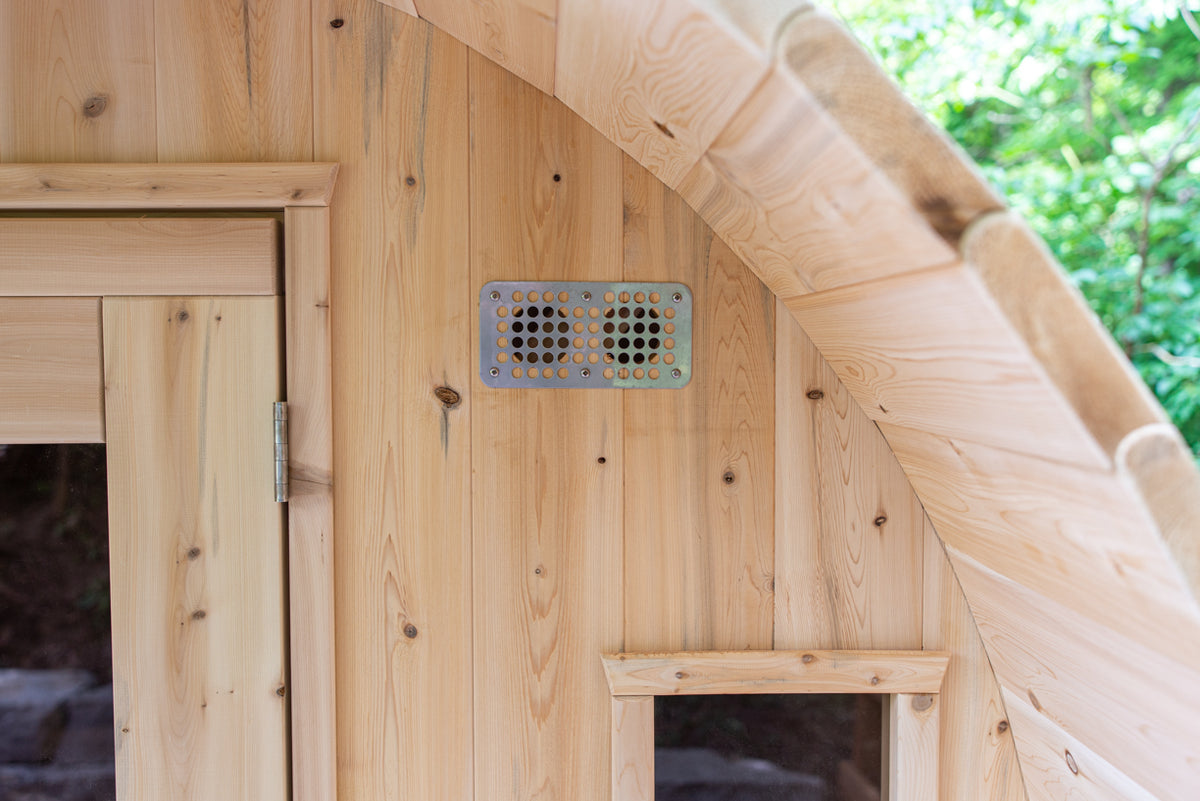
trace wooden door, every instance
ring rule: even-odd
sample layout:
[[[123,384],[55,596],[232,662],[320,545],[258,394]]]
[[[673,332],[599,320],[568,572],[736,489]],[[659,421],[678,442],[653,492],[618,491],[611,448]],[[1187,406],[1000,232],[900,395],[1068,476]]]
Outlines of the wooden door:
[[[119,801],[179,800],[286,801],[288,793],[287,617],[285,611],[285,507],[274,500],[273,402],[283,398],[282,299],[275,296],[278,226],[260,226],[269,246],[247,246],[263,257],[243,269],[265,277],[258,296],[107,296],[105,270],[112,286],[130,292],[129,273],[156,261],[152,248],[124,253],[122,266],[88,270],[76,253],[59,253],[59,263],[72,266],[71,279],[62,281],[61,295],[76,294],[87,284],[90,296],[0,297],[0,442],[103,442],[107,443],[117,787]],[[56,239],[39,239],[37,255],[14,252],[20,237],[0,239],[0,295],[23,294],[11,265],[36,258],[55,260]],[[180,268],[212,262],[213,254],[198,246],[177,264]]]

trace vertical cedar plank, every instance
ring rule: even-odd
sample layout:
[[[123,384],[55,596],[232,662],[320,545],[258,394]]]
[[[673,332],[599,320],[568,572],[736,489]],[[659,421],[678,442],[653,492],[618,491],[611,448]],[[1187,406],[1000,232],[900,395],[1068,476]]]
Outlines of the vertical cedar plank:
[[[678,281],[689,285],[694,295],[693,379],[683,390],[625,392],[625,634],[627,651],[770,649],[773,641],[774,345],[774,297],[680,197],[626,155],[624,187],[624,277],[630,281]]]
[[[777,425],[776,448],[776,648],[920,648],[922,636],[922,577],[924,513],[905,476],[884,439],[782,303],[776,313],[776,381]]]
[[[504,390],[486,388],[476,377],[473,431],[474,529],[476,785],[481,796],[496,801],[607,801],[610,793],[610,697],[599,654],[622,650],[622,399],[619,391],[552,389]],[[615,147],[561,104],[475,53],[471,54],[471,257],[473,289],[497,279],[614,280],[621,276],[621,154]]]
[[[612,751],[613,759],[611,779],[613,801],[654,801],[654,697],[644,696],[640,697],[613,697],[612,702]]]
[[[943,548],[930,523],[926,522],[925,545],[925,587],[923,649],[950,652],[951,658],[941,691],[942,711],[939,785],[942,798],[981,801],[1025,801],[1026,795],[1010,727],[1001,693],[965,598]]]
[[[281,391],[279,299],[269,298],[105,299],[103,309],[106,396],[117,776],[117,795],[126,801],[245,799],[286,801],[288,784],[282,505],[274,503],[274,461],[268,433],[272,425],[272,405]]]
[[[939,695],[927,695],[902,693],[894,696],[890,702],[888,784],[887,798],[891,801],[938,801],[938,775],[941,699]]]
[[[423,22],[371,0],[314,0],[313,21],[316,86],[316,154],[341,163],[332,219],[332,289],[335,470],[337,677],[339,800],[464,799],[472,796],[470,496],[470,324],[472,303],[466,230],[468,211],[467,49]],[[443,385],[463,393],[458,408],[442,406],[433,391]]]
[[[285,215],[287,370],[289,433],[289,476],[288,539],[290,619],[292,753],[297,757],[292,764],[293,801],[333,801],[336,797],[336,712],[334,588],[331,386],[331,337],[329,303],[330,216],[328,207],[286,208]],[[301,661],[300,654],[321,654],[321,659]]]
[[[312,157],[313,125],[310,0],[156,0],[153,12],[155,22],[158,153],[160,161],[307,161]]]
[[[156,158],[153,0],[121,0],[117,2],[93,2],[86,0],[5,0],[0,3],[0,162],[31,162],[152,161]]]
[[[555,68],[557,0],[473,0],[469,3],[440,0],[411,0],[420,16],[502,67],[552,96],[555,89]]]

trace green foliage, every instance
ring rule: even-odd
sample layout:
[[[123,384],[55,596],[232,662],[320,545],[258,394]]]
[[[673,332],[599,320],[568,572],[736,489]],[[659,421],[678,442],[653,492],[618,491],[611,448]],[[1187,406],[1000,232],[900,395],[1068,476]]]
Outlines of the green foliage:
[[[1050,246],[1200,457],[1200,72],[1200,40],[1177,5],[1159,0],[887,0],[834,0],[839,13],[925,112],[950,132]]]

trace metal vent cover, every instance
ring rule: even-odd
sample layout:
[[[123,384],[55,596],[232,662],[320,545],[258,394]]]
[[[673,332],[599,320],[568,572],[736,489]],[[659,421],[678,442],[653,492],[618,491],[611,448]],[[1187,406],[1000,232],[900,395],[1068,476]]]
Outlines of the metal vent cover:
[[[692,330],[692,293],[683,283],[617,282],[563,282],[497,281],[486,284],[480,292],[480,374],[486,386],[508,388],[681,388],[688,383],[691,376]]]

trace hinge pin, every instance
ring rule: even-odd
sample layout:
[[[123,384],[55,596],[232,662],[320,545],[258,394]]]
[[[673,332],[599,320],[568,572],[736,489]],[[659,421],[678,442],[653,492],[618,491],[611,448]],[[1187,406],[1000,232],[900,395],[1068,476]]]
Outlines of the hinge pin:
[[[288,441],[288,415],[286,402],[275,402],[274,407],[274,452],[275,474],[275,502],[280,503],[288,502],[289,497],[289,485],[288,478],[289,464]]]

